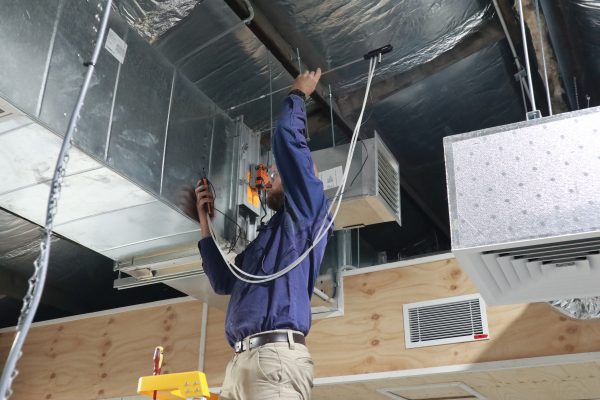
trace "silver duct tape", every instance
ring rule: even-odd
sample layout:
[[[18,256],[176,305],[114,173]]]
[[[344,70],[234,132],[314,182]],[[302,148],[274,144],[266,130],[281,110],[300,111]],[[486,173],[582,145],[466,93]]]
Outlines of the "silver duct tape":
[[[550,305],[558,311],[573,319],[588,320],[600,318],[600,296],[595,296],[597,297],[568,299],[557,300],[549,302]]]
[[[187,17],[194,7],[203,0],[118,0],[113,3],[115,7],[132,28],[141,36],[151,43],[186,17]]]

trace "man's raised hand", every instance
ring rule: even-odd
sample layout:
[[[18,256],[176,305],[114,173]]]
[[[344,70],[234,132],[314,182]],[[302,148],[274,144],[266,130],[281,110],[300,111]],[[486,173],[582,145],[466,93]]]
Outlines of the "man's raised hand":
[[[294,82],[292,86],[292,90],[296,89],[302,91],[307,97],[311,95],[314,91],[319,80],[321,76],[321,69],[318,67],[316,71],[306,71],[302,74],[298,75]]]

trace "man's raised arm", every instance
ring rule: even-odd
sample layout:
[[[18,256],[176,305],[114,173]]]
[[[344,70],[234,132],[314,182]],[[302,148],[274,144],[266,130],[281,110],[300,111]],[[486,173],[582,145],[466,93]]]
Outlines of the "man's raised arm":
[[[272,140],[273,150],[277,167],[283,183],[286,199],[293,212],[300,218],[314,218],[318,216],[327,202],[323,190],[322,183],[315,174],[313,162],[307,143],[305,135],[306,127],[306,114],[303,95],[308,96],[313,93],[321,75],[321,70],[317,69],[316,73],[307,71],[296,78],[289,96],[285,99]]]

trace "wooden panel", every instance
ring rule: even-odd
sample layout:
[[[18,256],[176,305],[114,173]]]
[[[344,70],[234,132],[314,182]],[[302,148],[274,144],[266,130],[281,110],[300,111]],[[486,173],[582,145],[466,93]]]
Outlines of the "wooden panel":
[[[202,309],[202,302],[193,301],[165,306],[38,327],[31,330],[24,348],[24,356],[18,364],[20,372],[13,387],[16,392],[11,399],[17,400],[46,399],[75,400],[109,398],[136,394],[138,377],[152,373],[152,358],[154,347],[160,345],[165,346],[165,361],[163,367],[164,373],[197,369]],[[3,364],[13,339],[13,333],[0,333],[0,359]]]
[[[473,343],[463,343],[405,350],[402,313],[402,305],[406,303],[473,293],[475,288],[453,259],[425,264],[345,277],[345,316],[315,321],[307,342],[315,360],[317,377],[391,371],[563,354],[600,351],[600,321],[571,321],[544,304],[491,307],[487,311],[492,340]],[[183,371],[197,368],[201,313],[201,302],[189,302],[108,316],[91,318],[33,329],[27,342],[24,357],[19,365],[22,372],[16,384],[17,399],[93,399],[123,396],[134,394],[138,376],[151,372],[151,359],[154,346],[161,344],[167,348],[165,371]],[[226,364],[233,355],[224,338],[224,312],[209,307],[205,367],[210,386],[221,386]],[[0,361],[4,358],[12,341],[12,334],[0,334]],[[565,390],[562,385],[555,390]]]
[[[402,304],[439,298],[475,293],[476,289],[455,260],[451,259],[408,267],[346,277],[344,281],[345,303],[345,316],[315,321],[307,340],[315,362],[317,377],[344,375],[431,367],[584,352],[600,351],[600,321],[575,321],[567,319],[545,304],[540,304],[488,307],[488,318],[491,340],[405,350],[402,311]],[[225,366],[232,354],[229,350],[224,351],[223,329],[224,313],[211,309],[209,316],[211,334],[207,343],[206,371],[210,378],[210,385],[217,386],[222,382]]]
[[[355,198],[345,199],[342,204],[334,222],[335,224],[335,229],[341,229],[346,227],[362,225],[370,225],[384,222],[395,221],[395,215],[387,209],[382,200],[373,196],[363,196]]]
[[[313,391],[313,400],[341,400],[390,399],[378,393],[376,389],[454,382],[462,382],[490,400],[575,400],[600,398],[600,363],[583,363],[558,366],[553,366],[481,372],[442,374],[422,377],[399,378],[356,383],[329,385],[315,387]]]
[[[583,352],[600,351],[600,321],[571,321],[544,304],[487,307],[491,340],[405,350],[402,311],[402,304],[477,292],[474,286],[459,267],[456,260],[451,259],[422,265],[348,277],[344,280],[345,300],[345,317],[315,321],[308,339],[309,347],[315,360],[316,370],[319,377],[439,366]]]

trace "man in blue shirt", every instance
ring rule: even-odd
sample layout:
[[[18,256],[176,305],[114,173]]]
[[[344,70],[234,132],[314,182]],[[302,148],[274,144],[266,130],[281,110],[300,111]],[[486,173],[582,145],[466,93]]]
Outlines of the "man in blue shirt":
[[[314,371],[312,359],[305,345],[305,338],[311,326],[311,311],[310,300],[326,246],[326,239],[321,240],[303,261],[287,274],[267,283],[255,284],[246,283],[236,278],[227,267],[210,235],[205,205],[213,201],[212,195],[206,187],[200,186],[196,189],[197,207],[202,237],[199,244],[204,270],[215,292],[219,294],[231,295],[225,323],[226,337],[236,354],[227,367],[220,398],[228,400],[289,399],[310,399]],[[316,72],[306,72],[295,79],[291,92],[284,101],[277,127],[272,138],[272,148],[276,165],[272,171],[272,187],[267,193],[267,205],[276,212],[266,225],[260,229],[257,237],[235,260],[235,264],[246,272],[255,275],[269,275],[279,271],[292,263],[313,244],[322,225],[329,223],[328,205],[322,182],[318,179],[305,137],[306,117],[304,98],[312,94],[321,75],[319,68]]]

